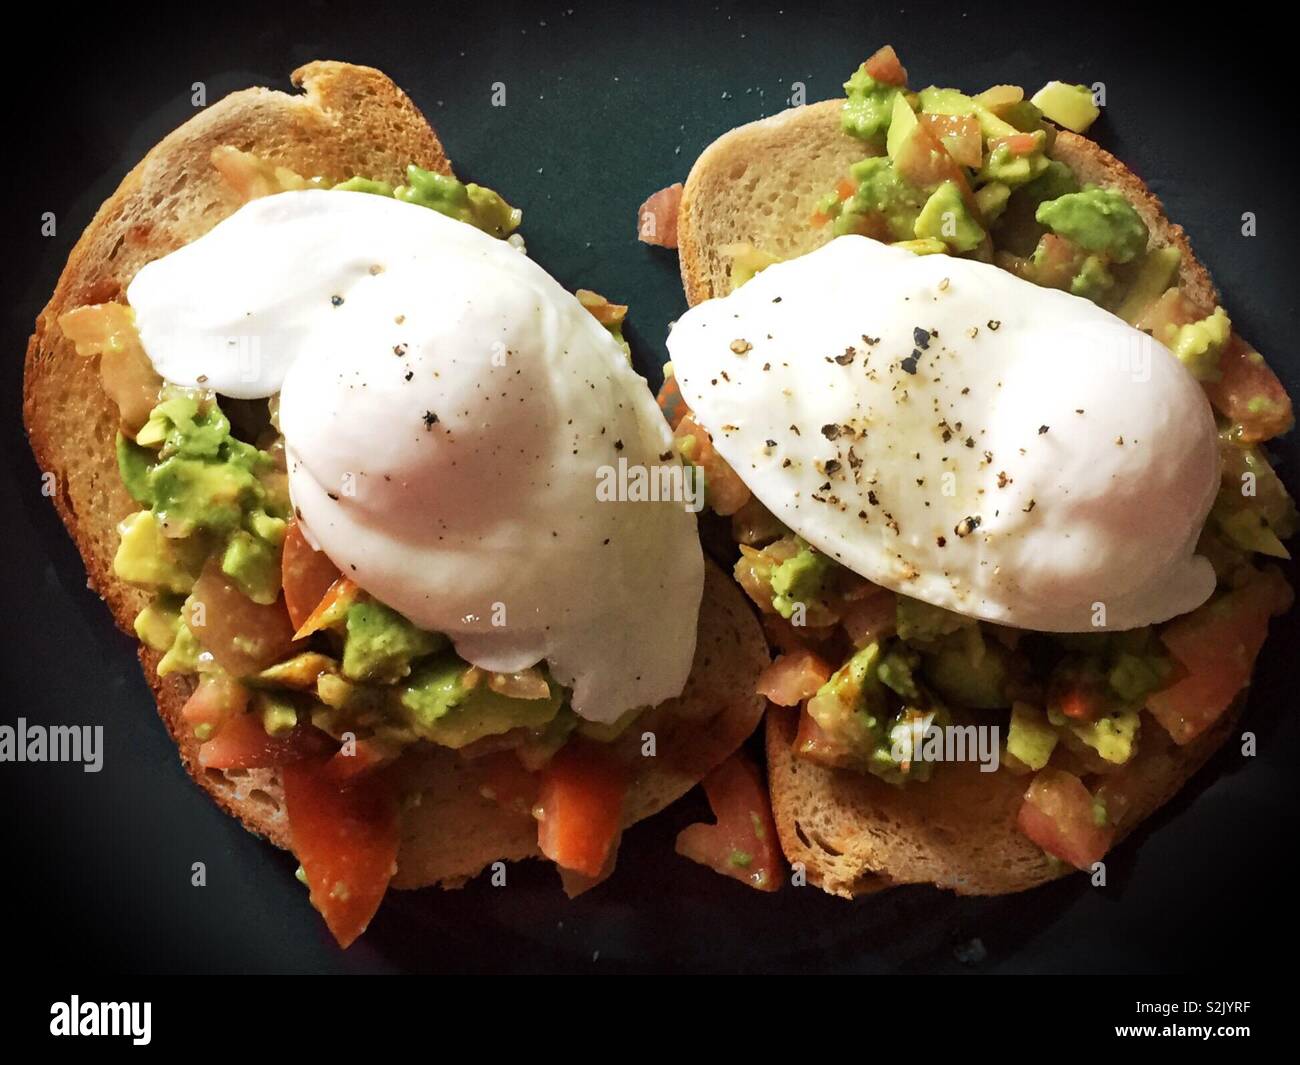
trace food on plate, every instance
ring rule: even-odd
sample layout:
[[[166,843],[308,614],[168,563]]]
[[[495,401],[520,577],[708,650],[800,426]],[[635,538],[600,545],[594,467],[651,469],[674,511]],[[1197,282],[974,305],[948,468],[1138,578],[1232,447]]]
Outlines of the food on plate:
[[[894,49],[882,47],[846,82],[846,98],[794,109],[725,134],[696,161],[682,191],[677,237],[689,310],[670,333],[670,377],[661,395],[684,458],[703,468],[708,506],[729,519],[739,553],[734,575],[759,610],[776,658],[758,684],[768,700],[769,784],[783,851],[825,889],[845,896],[912,881],[980,895],[1020,890],[1094,863],[1182,786],[1232,729],[1270,620],[1290,608],[1293,592],[1271,559],[1285,559],[1297,512],[1261,445],[1292,427],[1292,402],[1263,357],[1240,335],[1185,235],[1134,173],[1082,134],[1099,115],[1089,89],[1053,81],[1032,97],[1010,84],[972,94],[938,85],[914,90]]]
[[[80,239],[28,346],[24,391],[25,422],[41,469],[55,476],[55,502],[117,624],[134,635],[160,711],[192,776],[251,829],[296,853],[313,902],[344,947],[363,932],[389,887],[458,886],[492,862],[543,855],[558,864],[568,891],[585,890],[612,870],[622,829],[673,801],[725,760],[755,727],[764,704],[753,688],[766,659],[759,629],[735,587],[702,558],[691,509],[680,500],[597,494],[602,469],[676,467],[669,429],[627,357],[622,308],[589,291],[570,295],[527,256],[516,233],[521,213],[490,189],[456,180],[436,135],[406,96],[378,70],[318,61],[294,73],[301,97],[255,88],[223,99],[165,138],[126,178]]]

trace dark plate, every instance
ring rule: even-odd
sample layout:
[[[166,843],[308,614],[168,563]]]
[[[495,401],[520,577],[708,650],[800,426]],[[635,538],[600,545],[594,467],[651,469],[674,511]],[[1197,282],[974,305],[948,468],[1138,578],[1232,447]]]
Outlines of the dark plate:
[[[1235,5],[1240,23],[1217,22],[1192,39],[1182,19],[1136,24],[1132,11],[1046,5],[1018,15],[1007,6],[878,8],[859,2],[810,11],[758,3],[637,8],[614,5],[345,8],[309,2],[282,7],[263,23],[224,4],[189,21],[132,19],[131,9],[55,31],[28,100],[10,96],[7,226],[2,498],[7,577],[2,641],[4,719],[105,725],[106,766],[93,776],[73,767],[0,764],[7,914],[22,914],[18,956],[33,967],[162,971],[564,970],[1163,971],[1245,964],[1295,931],[1261,933],[1251,915],[1286,914],[1290,900],[1275,855],[1298,836],[1292,772],[1300,753],[1293,693],[1297,614],[1276,624],[1259,668],[1244,727],[1258,735],[1258,755],[1244,759],[1235,740],[1182,795],[1109,858],[1109,886],[1093,890],[1081,876],[1011,899],[963,900],[918,887],[848,904],[806,888],[762,897],[674,856],[673,833],[704,811],[698,795],[628,834],[614,880],[572,904],[560,895],[553,871],[534,862],[510,870],[509,887],[394,895],[359,945],[344,955],[332,945],[293,876],[294,861],[248,835],[188,782],[153,708],[132,651],[86,586],[80,559],[44,498],[19,422],[21,349],[78,233],[121,177],[160,136],[191,114],[192,83],[204,81],[209,101],[248,84],[286,87],[290,70],[315,57],[376,64],[403,86],[438,129],[460,174],[498,188],[523,209],[530,252],[568,287],[589,286],[632,306],[630,335],[639,366],[657,386],[667,324],[684,309],[673,254],[635,242],[635,208],[648,193],[684,176],[699,151],[725,129],[781,109],[801,81],[810,101],[837,95],[844,77],[880,42],[894,42],[917,83],[955,84],[972,90],[1006,80],[1034,88],[1049,78],[1106,83],[1108,110],[1095,135],[1146,178],[1215,274],[1232,317],[1300,396],[1300,362],[1294,353],[1294,177],[1285,165],[1290,127],[1269,107],[1271,70],[1286,70],[1259,17]],[[1297,488],[1295,436],[1276,449],[1284,479]],[[43,211],[56,212],[58,236],[39,236]],[[194,861],[207,863],[208,886],[189,885]],[[490,107],[493,82],[506,83],[507,107]],[[1256,213],[1258,236],[1241,235],[1245,211]]]

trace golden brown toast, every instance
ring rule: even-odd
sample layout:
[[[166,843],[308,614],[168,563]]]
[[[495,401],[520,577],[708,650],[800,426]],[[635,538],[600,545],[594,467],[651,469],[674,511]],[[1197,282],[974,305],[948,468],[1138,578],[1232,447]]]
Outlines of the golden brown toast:
[[[965,894],[999,894],[1026,889],[1071,871],[1048,857],[1016,829],[1015,820],[1028,779],[1004,770],[982,775],[975,764],[942,766],[931,782],[900,789],[867,775],[828,769],[793,756],[796,714],[775,707],[768,712],[766,738],[771,796],[783,848],[790,861],[804,863],[810,881],[837,895],[852,896],[892,883],[931,883]],[[830,227],[809,224],[818,200],[870,149],[840,129],[841,100],[829,100],[789,110],[729,131],[704,150],[685,181],[678,228],[681,275],[690,305],[730,292],[728,244],[746,244],[786,259],[807,253],[831,239]],[[1131,202],[1149,228],[1151,247],[1175,244],[1181,252],[1180,285],[1196,302],[1213,307],[1219,299],[1209,273],[1195,256],[1182,228],[1166,218],[1161,204],[1136,174],[1088,138],[1061,130],[1051,154],[1071,167],[1081,181],[1115,187]],[[1139,752],[1127,770],[1139,781],[1132,806],[1117,826],[1120,837],[1170,799],[1226,738],[1237,718],[1235,712],[1197,741],[1179,749],[1153,721],[1145,721]]]
[[[27,346],[23,416],[39,467],[56,477],[55,505],[83,557],[92,587],[105,599],[118,626],[128,633],[147,596],[111,573],[119,520],[137,508],[119,479],[114,450],[118,413],[100,384],[96,360],[78,356],[56,325],[60,314],[84,304],[120,299],[140,267],[199,237],[240,205],[210,161],[212,149],[229,144],[302,174],[340,181],[358,174],[399,184],[409,163],[450,175],[450,164],[435,133],[405,94],[378,70],[336,62],[312,62],[291,75],[301,95],[256,88],[234,93],[198,114],[155,146],[104,203],[75,247]],[[755,679],[768,660],[760,628],[732,580],[709,567],[694,668],[683,695],[648,712],[620,743],[637,769],[626,811],[629,824],[672,803],[741,744],[762,717],[763,701],[752,693]],[[405,813],[395,887],[457,886],[491,862],[537,856],[535,820],[505,810],[480,795],[476,768],[447,750],[432,750],[403,768],[407,790],[419,790],[423,799]],[[157,677],[158,654],[142,647],[139,654],[156,702],[189,772],[217,801],[251,830],[286,848],[291,844],[278,775],[274,770],[206,771],[197,762],[198,743],[178,715],[192,688],[192,677]],[[657,758],[641,758],[636,748],[643,730],[656,732]]]

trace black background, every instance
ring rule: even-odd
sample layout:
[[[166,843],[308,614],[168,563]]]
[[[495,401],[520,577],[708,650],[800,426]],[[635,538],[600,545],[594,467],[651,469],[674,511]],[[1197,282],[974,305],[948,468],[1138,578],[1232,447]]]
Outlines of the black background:
[[[142,682],[130,641],[114,631],[40,485],[20,424],[21,361],[27,334],[80,230],[127,170],[166,132],[192,114],[191,84],[204,81],[209,100],[253,84],[287,89],[290,70],[315,57],[378,65],[403,86],[437,129],[460,176],[491,185],[523,209],[530,253],[568,287],[588,286],[632,307],[629,333],[639,367],[657,387],[667,325],[684,307],[673,254],[635,242],[635,210],[647,193],[684,176],[701,149],[728,128],[781,109],[798,80],[812,101],[840,94],[840,82],[881,42],[895,43],[916,84],[953,84],[972,91],[1006,80],[1034,89],[1050,78],[1106,84],[1108,110],[1093,134],[1146,178],[1213,272],[1236,325],[1267,354],[1291,392],[1300,396],[1300,358],[1295,354],[1293,120],[1274,104],[1295,94],[1272,88],[1290,74],[1280,26],[1245,5],[1220,6],[1213,20],[1100,5],[914,5],[680,4],[639,7],[576,1],[570,5],[332,5],[303,1],[247,13],[228,3],[157,15],[129,5],[92,17],[62,13],[39,41],[15,37],[9,48],[39,53],[41,66],[6,90],[5,338],[0,387],[0,507],[6,567],[0,639],[0,720],[105,725],[105,770],[93,776],[74,766],[0,765],[0,836],[7,856],[0,886],[10,963],[32,972],[580,971],[1143,972],[1198,970],[1232,977],[1297,945],[1287,873],[1297,837],[1296,614],[1275,625],[1254,685],[1246,726],[1260,736],[1254,760],[1227,749],[1178,799],[1108,858],[1110,886],[1094,891],[1079,876],[1018,897],[965,901],[917,887],[850,904],[805,888],[762,897],[673,855],[673,833],[704,810],[698,795],[626,835],[615,880],[570,904],[540,862],[511,868],[509,887],[392,894],[365,937],[345,955],[335,948],[293,876],[295,861],[248,835],[188,782]],[[1299,451],[1293,435],[1276,448],[1281,472],[1295,493]],[[190,887],[190,864],[207,863],[208,887]],[[507,84],[507,107],[488,106],[493,81]],[[41,212],[57,213],[58,236],[40,236]],[[1242,212],[1257,213],[1258,236],[1240,235]]]

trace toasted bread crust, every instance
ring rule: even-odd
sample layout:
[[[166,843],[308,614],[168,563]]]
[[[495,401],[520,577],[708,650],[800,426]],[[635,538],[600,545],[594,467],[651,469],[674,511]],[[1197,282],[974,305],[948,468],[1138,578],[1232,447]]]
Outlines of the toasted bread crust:
[[[931,883],[964,894],[998,894],[1024,890],[1065,874],[1069,869],[1051,861],[1015,827],[1027,779],[1005,770],[981,775],[975,765],[941,766],[930,783],[899,789],[867,775],[831,770],[795,757],[792,747],[797,724],[794,713],[773,707],[767,716],[766,737],[770,789],[779,836],[788,859],[804,864],[810,881],[848,898],[893,883]],[[809,221],[817,199],[870,149],[840,130],[840,101],[830,100],[790,110],[728,132],[703,151],[685,182],[679,220],[679,252],[684,289],[690,304],[730,292],[729,259],[719,249],[728,243],[747,243],[785,258],[806,253],[831,240],[830,227],[814,228]],[[1089,139],[1063,130],[1057,136],[1052,155],[1070,166],[1081,180],[1116,188],[1128,198],[1150,229],[1150,246],[1176,245],[1182,254],[1180,283],[1195,301],[1213,306],[1219,294],[1182,228],[1166,218],[1161,203],[1129,168]],[[1176,747],[1155,721],[1145,721],[1139,752],[1130,768],[1140,781],[1134,803],[1119,826],[1121,837],[1170,799],[1223,742],[1235,723],[1239,707],[1213,730],[1185,748]]]
[[[305,175],[340,181],[357,174],[399,183],[409,162],[450,175],[450,165],[437,136],[407,96],[378,70],[334,62],[311,62],[293,73],[302,96],[256,88],[232,94],[200,113],[162,140],[123,180],[80,237],[27,346],[24,382],[24,420],[39,467],[56,478],[55,506],[82,554],[91,586],[107,603],[118,626],[128,633],[148,596],[111,573],[119,520],[138,508],[121,483],[114,458],[117,410],[101,386],[96,360],[79,357],[56,325],[61,313],[84,304],[120,299],[139,267],[199,237],[240,205],[209,161],[214,148],[229,144]],[[763,703],[752,683],[768,660],[760,628],[731,580],[709,566],[694,670],[682,696],[650,711],[641,730],[617,745],[627,758],[636,757],[627,823],[641,819],[675,800],[744,741],[762,719]],[[405,812],[395,887],[458,886],[491,862],[536,855],[536,823],[482,797],[477,769],[448,750],[427,750],[400,767],[403,789],[422,798]],[[159,711],[189,772],[225,810],[281,848],[292,845],[278,775],[274,770],[215,772],[199,765],[197,741],[179,715],[194,686],[192,677],[157,675],[158,654],[141,646],[140,659]],[[643,728],[657,731],[659,758],[640,758],[638,741]]]

